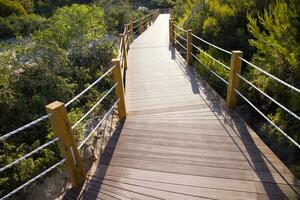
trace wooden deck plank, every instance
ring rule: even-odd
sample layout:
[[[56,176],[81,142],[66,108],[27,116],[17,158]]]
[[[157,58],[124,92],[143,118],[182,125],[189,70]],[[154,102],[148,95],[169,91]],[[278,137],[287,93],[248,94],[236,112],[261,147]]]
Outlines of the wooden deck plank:
[[[163,14],[158,17],[157,21],[132,43],[128,56],[128,69],[126,73],[126,104],[128,116],[121,130],[113,135],[106,147],[101,159],[93,165],[86,182],[81,193],[81,197],[87,199],[215,199],[299,199],[300,183],[290,171],[237,114],[228,110],[219,95],[187,68],[184,59],[173,49],[169,47],[168,30],[168,23],[169,15]]]
[[[285,184],[278,184],[236,179],[230,179],[214,177],[198,176],[191,175],[185,174],[169,173],[156,171],[152,171],[137,169],[121,167],[99,165],[95,173],[95,176],[103,177],[108,176],[113,176],[121,178],[123,177],[126,178],[142,180],[175,184],[185,185],[197,187],[207,188],[211,188],[223,190],[230,190],[245,192],[272,195],[281,195],[286,196],[292,198],[298,197],[296,193],[289,185]]]
[[[221,190],[210,188],[205,187],[207,188],[196,187],[185,185],[176,184],[172,184],[160,182],[151,181],[147,181],[139,179],[130,179],[122,177],[123,178],[112,176],[106,176],[106,179],[120,182],[129,184],[138,185],[144,187],[148,187],[153,189],[164,190],[171,192],[181,193],[182,194],[191,195],[199,197],[203,197],[213,199],[229,199],[227,200],[236,199],[269,199],[267,195],[254,193],[243,192],[231,190]],[[272,199],[282,199],[283,197],[279,195],[271,195]],[[99,177],[91,177],[94,179],[99,180]],[[187,198],[182,198],[185,199]]]

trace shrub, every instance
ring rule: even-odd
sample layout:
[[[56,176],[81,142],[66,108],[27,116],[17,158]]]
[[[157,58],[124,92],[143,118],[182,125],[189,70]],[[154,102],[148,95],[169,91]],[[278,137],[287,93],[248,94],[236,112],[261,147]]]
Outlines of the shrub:
[[[4,18],[0,18],[0,38],[7,38],[14,37],[18,35],[25,36],[27,36],[42,27],[46,19],[34,14],[28,14],[30,15],[19,16],[12,16],[14,15]]]
[[[7,0],[0,0],[0,17],[6,17],[14,14],[18,16],[24,15],[28,13],[26,11],[24,8],[19,2]]]

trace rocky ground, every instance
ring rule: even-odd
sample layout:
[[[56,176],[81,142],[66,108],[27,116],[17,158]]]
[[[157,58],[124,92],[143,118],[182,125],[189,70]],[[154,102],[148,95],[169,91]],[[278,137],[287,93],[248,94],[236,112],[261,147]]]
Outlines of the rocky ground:
[[[45,200],[62,199],[64,195],[71,187],[71,185],[68,181],[68,177],[64,168],[61,169],[53,173],[45,178],[41,181],[36,183],[33,187],[28,189],[25,193],[25,197],[23,196],[19,199],[38,200]],[[88,172],[92,165],[96,160],[100,159],[99,156],[104,149],[109,139],[114,132],[117,125],[119,121],[117,114],[117,110],[115,108],[112,113],[103,121],[97,132],[83,147],[81,151],[81,157],[83,161],[85,171]],[[100,119],[104,116],[105,113],[102,114],[89,120],[85,128],[84,134],[86,137],[94,127],[98,124]]]

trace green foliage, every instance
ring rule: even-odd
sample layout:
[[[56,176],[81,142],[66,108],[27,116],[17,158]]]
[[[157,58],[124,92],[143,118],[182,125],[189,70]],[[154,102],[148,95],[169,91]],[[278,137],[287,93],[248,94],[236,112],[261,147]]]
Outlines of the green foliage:
[[[261,14],[259,14],[257,19],[252,16],[248,15],[249,21],[248,28],[250,33],[253,35],[253,39],[250,39],[250,44],[257,49],[257,53],[254,54],[252,61],[253,62],[267,71],[286,82],[299,88],[300,84],[299,78],[300,76],[300,63],[299,59],[300,55],[299,51],[300,42],[297,38],[299,33],[296,26],[299,18],[300,12],[297,12],[296,5],[292,3],[289,4],[284,1],[277,1],[271,5]],[[300,95],[293,92],[284,86],[263,75],[256,71],[251,71],[249,75],[254,83],[277,100],[298,114],[300,111]],[[272,103],[265,106],[265,110],[269,112],[269,116],[275,123],[279,124],[281,128],[289,133],[298,143],[300,135],[298,131],[300,127],[299,123],[291,116],[281,109],[276,109]],[[281,134],[273,130],[271,131],[269,127],[265,127],[269,133],[276,134],[276,138],[282,138]],[[260,99],[256,101],[260,104]]]
[[[4,18],[0,17],[0,38],[8,38],[15,37],[19,35],[24,36],[28,36],[32,33],[44,27],[46,19],[34,14],[27,14],[29,15],[19,16],[11,16]]]
[[[172,0],[151,0],[148,6],[150,6],[148,7],[152,9],[163,8],[172,8],[175,4],[176,3]]]
[[[52,16],[46,20],[42,18],[37,24],[43,24],[43,28],[32,29],[30,41],[25,43],[23,38],[15,44],[10,45],[2,43],[0,57],[0,132],[6,133],[45,114],[45,105],[55,101],[66,102],[85,88],[88,83],[92,83],[110,66],[110,62],[114,54],[114,38],[108,35],[104,13],[101,7],[93,5],[83,5],[73,4],[73,5],[57,9]],[[59,159],[59,153],[55,144],[0,174],[0,196],[4,195],[47,168]],[[50,140],[55,136],[50,130],[49,123],[45,121],[0,144],[0,166],[4,166]],[[73,103],[69,113],[71,123],[75,123],[101,96],[112,84],[108,77],[100,83],[77,101]],[[82,140],[86,121],[83,121],[76,129],[74,133],[78,142]],[[89,117],[97,116],[105,108],[100,105]],[[33,15],[26,15],[19,19],[25,21],[32,21],[28,17],[38,17]],[[16,17],[12,16],[5,19]]]
[[[147,12],[143,13],[142,11],[135,10],[132,4],[144,5],[145,2],[138,2],[130,1],[130,4],[128,1],[118,0],[100,0],[96,2],[103,7],[105,12],[106,18],[105,17],[107,27],[110,32],[123,32],[123,30],[124,26],[122,25],[129,23],[131,19],[134,20],[139,18],[137,17],[141,17],[145,14],[147,14]]]
[[[34,5],[35,11],[36,13],[42,16],[49,17],[54,13],[56,9],[67,5],[71,5],[73,3],[79,2],[75,0],[46,0],[48,1],[42,0],[32,0],[34,1]]]
[[[81,42],[83,43],[91,40],[96,38],[100,38],[104,33],[105,29],[103,21],[104,17],[103,11],[100,7],[79,5],[73,4],[72,6],[68,7],[59,8],[50,19],[49,22],[50,24],[48,29],[39,31],[34,38],[40,42],[45,41],[49,37],[55,40],[59,47],[65,48],[69,48],[73,45],[77,45]]]
[[[24,8],[21,4],[21,3],[17,1],[7,0],[0,0],[0,17],[6,17],[12,15],[20,16],[23,15],[27,14],[26,10]]]

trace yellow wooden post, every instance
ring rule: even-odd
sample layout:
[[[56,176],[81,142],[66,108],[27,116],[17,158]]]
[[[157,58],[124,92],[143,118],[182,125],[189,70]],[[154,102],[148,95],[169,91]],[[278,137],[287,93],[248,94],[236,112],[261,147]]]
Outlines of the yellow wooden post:
[[[192,34],[192,30],[190,29],[188,30],[187,31],[187,65],[191,65],[192,63],[192,37],[193,39]]]
[[[172,38],[172,22],[171,24],[172,20],[170,18],[169,20],[169,41],[171,44]]]
[[[51,124],[52,130],[59,139],[58,144],[62,157],[66,158],[66,165],[67,171],[70,181],[74,187],[79,187],[83,184],[85,180],[85,176],[82,162],[73,134],[64,103],[56,101],[46,106],[46,110],[48,114],[51,114],[49,118]]]
[[[133,35],[133,23],[131,19],[130,24],[130,41],[133,42],[134,38],[133,37],[134,33]]]
[[[125,48],[126,46],[126,51],[128,51],[130,42],[130,37],[129,24],[126,24],[125,27],[125,35],[126,41]]]
[[[127,50],[126,46],[125,42],[126,44],[125,39],[125,35],[124,34],[120,34],[121,41],[122,40],[123,40],[122,47],[123,55],[124,63],[124,67],[126,71],[127,69]]]
[[[226,103],[229,108],[232,109],[234,108],[236,104],[236,100],[235,89],[237,89],[239,86],[239,77],[236,75],[239,74],[241,71],[242,60],[238,58],[243,56],[243,52],[241,51],[232,51],[230,69],[229,78],[229,82],[227,90],[227,96]]]
[[[142,23],[142,19],[140,17],[138,23],[139,27],[138,25],[139,29],[139,35],[141,35],[143,31]]]
[[[115,67],[113,71],[113,77],[115,82],[118,83],[115,89],[115,95],[120,99],[118,103],[118,113],[120,120],[124,120],[125,119],[127,114],[126,113],[125,99],[124,92],[123,74],[122,71],[120,64],[120,60],[118,59],[112,59],[112,62]]]
[[[154,12],[151,17],[152,23],[154,23],[156,19],[156,14]]]
[[[146,29],[150,26],[150,22],[149,17],[148,15],[146,18]]]
[[[175,44],[174,31],[174,21],[171,20],[169,24],[170,28],[169,26],[169,31],[170,33],[169,32],[171,45],[172,46],[176,45]]]

